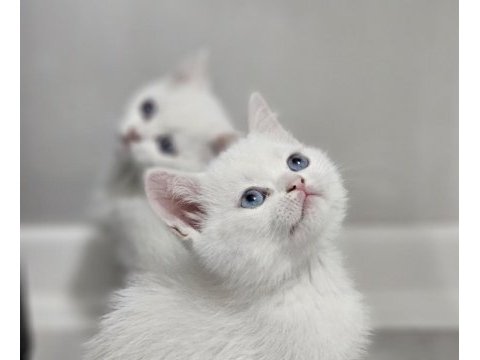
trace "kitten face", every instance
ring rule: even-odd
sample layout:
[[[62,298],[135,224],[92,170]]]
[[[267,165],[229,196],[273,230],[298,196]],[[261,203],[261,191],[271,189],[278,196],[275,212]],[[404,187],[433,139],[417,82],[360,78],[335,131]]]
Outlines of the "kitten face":
[[[227,115],[209,88],[205,72],[205,59],[200,56],[186,63],[178,70],[155,83],[147,86],[138,92],[129,103],[126,110],[124,119],[119,130],[119,138],[122,143],[122,151],[136,164],[143,168],[159,165],[171,168],[196,170],[201,168],[227,144],[234,136],[234,132]]]
[[[153,207],[180,236],[192,240],[192,247],[205,266],[227,279],[248,284],[265,281],[276,282],[288,277],[308,264],[309,259],[316,254],[322,239],[328,239],[339,226],[344,216],[346,194],[336,168],[323,152],[300,143],[282,128],[261,98],[254,97],[252,101],[250,134],[229,149],[213,162],[206,172],[195,177],[188,175],[170,174],[157,170],[151,171],[146,180],[147,193]],[[168,201],[169,194],[173,196],[174,202]]]
[[[243,230],[241,234],[249,238],[274,236],[278,242],[284,242],[288,246],[297,246],[312,234],[322,229],[330,204],[343,196],[340,179],[333,165],[321,151],[296,143],[283,143],[271,139],[267,136],[251,134],[213,164],[205,175],[203,183],[204,194],[208,217],[203,225],[204,233],[210,230],[210,224],[214,229],[217,224],[228,222],[229,225]],[[288,163],[292,156],[295,158],[301,156],[308,159],[309,165],[305,168],[297,171],[290,168]],[[253,208],[250,204],[252,195],[262,200],[253,199]],[[254,190],[253,194],[248,190]]]

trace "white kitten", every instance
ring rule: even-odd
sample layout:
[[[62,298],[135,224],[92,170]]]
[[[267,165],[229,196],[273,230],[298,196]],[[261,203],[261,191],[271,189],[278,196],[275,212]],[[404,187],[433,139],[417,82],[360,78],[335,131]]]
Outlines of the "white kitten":
[[[158,169],[149,171],[146,177],[146,192],[154,210],[190,249],[191,260],[178,264],[167,273],[146,275],[133,280],[128,288],[118,293],[115,310],[104,319],[100,333],[89,343],[88,359],[145,359],[244,359],[349,360],[361,358],[367,341],[368,319],[359,294],[354,288],[342,265],[342,260],[333,243],[344,216],[346,194],[336,168],[323,152],[300,143],[283,129],[260,96],[253,95],[250,107],[250,133],[215,160],[205,173],[193,174]]]
[[[112,192],[125,194],[143,192],[143,170],[154,165],[185,170],[199,170],[222,150],[234,132],[229,118],[215,95],[211,91],[208,78],[206,52],[201,52],[196,56],[187,60],[174,72],[136,92],[127,105],[124,116],[119,128],[119,138],[123,144],[118,148],[117,171],[112,174]],[[132,171],[136,176],[128,176]]]
[[[169,261],[169,256],[175,256],[175,251],[185,251],[176,241],[165,241],[171,236],[159,219],[154,216],[146,201],[143,189],[143,173],[148,167],[155,166],[186,170],[200,170],[235,137],[231,123],[220,103],[210,89],[206,68],[206,54],[203,52],[186,61],[173,73],[138,91],[129,102],[119,130],[121,143],[118,150],[115,166],[108,188],[110,206],[105,224],[106,234],[117,242],[122,264],[129,270],[151,269]]]

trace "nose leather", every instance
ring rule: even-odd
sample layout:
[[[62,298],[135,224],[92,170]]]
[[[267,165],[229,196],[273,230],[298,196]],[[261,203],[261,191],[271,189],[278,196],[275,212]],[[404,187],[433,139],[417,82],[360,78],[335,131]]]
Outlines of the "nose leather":
[[[141,140],[141,137],[135,129],[131,128],[132,129],[129,129],[127,133],[122,136],[122,140],[124,144],[128,145],[133,142],[137,142]]]
[[[302,177],[300,176],[288,184],[286,189],[287,193],[290,193],[292,191],[297,190],[305,192],[306,190],[305,179]]]

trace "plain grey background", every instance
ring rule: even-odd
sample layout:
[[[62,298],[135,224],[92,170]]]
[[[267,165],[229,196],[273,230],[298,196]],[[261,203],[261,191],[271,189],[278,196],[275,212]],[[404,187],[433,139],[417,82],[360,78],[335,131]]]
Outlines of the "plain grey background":
[[[251,90],[260,90],[280,114],[282,122],[302,141],[324,148],[341,167],[351,196],[350,223],[389,223],[456,222],[458,215],[458,4],[456,0],[399,0],[273,1],[178,0],[172,1],[134,0],[21,0],[21,222],[76,222],[86,218],[87,210],[101,174],[106,171],[113,147],[115,125],[130,94],[141,84],[166,72],[185,56],[202,47],[210,49],[214,87],[240,129],[245,130],[246,103]]]

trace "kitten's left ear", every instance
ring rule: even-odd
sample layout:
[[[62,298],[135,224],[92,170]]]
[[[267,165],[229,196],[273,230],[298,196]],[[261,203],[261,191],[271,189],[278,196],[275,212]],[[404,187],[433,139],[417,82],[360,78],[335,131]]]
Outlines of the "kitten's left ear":
[[[249,115],[248,120],[250,133],[261,133],[285,141],[293,142],[297,143],[298,142],[289,132],[285,130],[279,122],[275,113],[274,114],[264,99],[259,93],[253,93],[250,98],[249,103]]]
[[[173,233],[182,240],[194,240],[198,237],[204,214],[199,201],[201,175],[161,169],[150,169],[145,176],[145,189],[148,200],[153,210],[170,228]]]
[[[202,49],[193,56],[183,61],[179,67],[175,71],[172,76],[172,80],[174,84],[185,84],[189,83],[194,84],[201,86],[209,86],[208,65],[208,61],[209,55],[207,50]]]
[[[211,146],[212,152],[216,155],[218,155],[229,147],[240,138],[239,134],[235,132],[231,132],[233,133],[225,133],[217,135],[210,143],[210,148]]]

